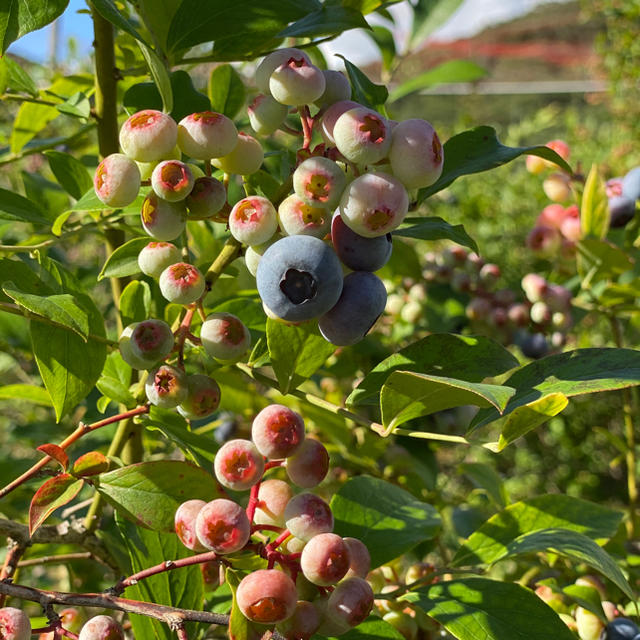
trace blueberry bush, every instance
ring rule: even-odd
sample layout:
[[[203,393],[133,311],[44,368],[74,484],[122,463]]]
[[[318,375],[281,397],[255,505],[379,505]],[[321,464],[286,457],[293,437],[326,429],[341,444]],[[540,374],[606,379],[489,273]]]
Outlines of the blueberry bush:
[[[623,166],[619,178],[595,164],[586,174],[563,139],[507,146],[488,125],[456,132],[443,142],[427,114],[396,120],[395,100],[432,83],[437,70],[389,90],[341,55],[344,71],[330,70],[318,44],[353,28],[369,28],[391,76],[395,51],[389,29],[367,24],[371,13],[390,20],[389,2],[361,1],[89,0],[94,30],[93,73],[32,75],[32,67],[6,54],[0,60],[0,86],[7,147],[0,152],[0,287],[2,443],[11,461],[0,468],[0,532],[8,539],[0,571],[0,636],[5,640],[50,639],[274,638],[491,639],[640,638],[636,606],[638,518],[635,434],[640,357],[629,345],[637,325],[637,203],[640,198],[640,167]],[[606,504],[566,490],[509,495],[499,460],[579,407],[582,397],[604,392],[621,399],[622,431],[607,433],[625,471],[624,496]],[[452,193],[471,176],[526,157],[527,181],[550,201],[531,225],[518,258],[538,264],[505,286],[498,248],[490,263],[465,225],[448,219]],[[14,40],[57,19],[67,8],[66,0],[19,0],[0,13],[3,54]],[[415,36],[425,33],[440,2],[413,7]],[[439,76],[454,81],[479,72],[473,63],[444,64]],[[607,338],[594,347],[588,339],[589,322],[605,328]]]

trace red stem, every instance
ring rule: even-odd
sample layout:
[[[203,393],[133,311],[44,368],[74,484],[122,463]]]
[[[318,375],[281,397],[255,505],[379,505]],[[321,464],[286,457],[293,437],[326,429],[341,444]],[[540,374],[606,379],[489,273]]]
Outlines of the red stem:
[[[268,531],[278,532],[278,533],[282,531],[282,527],[275,525],[271,525],[264,524],[260,525],[253,525],[251,528],[251,533],[263,530]]]
[[[144,405],[135,409],[122,413],[116,415],[88,425],[81,422],[77,428],[65,439],[58,446],[64,450],[83,436],[102,427],[139,415],[141,415],[149,412],[149,405]],[[6,486],[0,490],[0,500],[16,488],[32,477],[49,462],[54,459],[46,455],[24,473]]]
[[[277,548],[281,544],[288,538],[292,535],[288,529],[284,529],[280,535],[272,542],[267,545],[265,549],[268,554],[274,552]]]
[[[175,348],[178,352],[179,364],[182,368],[184,365],[184,346],[186,339],[190,332],[190,326],[197,307],[193,305],[188,308],[188,309],[180,325],[175,333],[177,339]]]
[[[177,631],[177,635],[179,640],[188,640],[188,635],[184,626],[179,626],[176,631]]]
[[[250,495],[248,503],[246,510],[246,514],[248,519],[250,523],[254,523],[253,522],[255,511],[258,505],[258,494],[260,485],[260,481],[258,483],[252,486],[250,491]]]
[[[274,468],[280,467],[284,465],[284,460],[280,460],[276,461],[270,461],[265,463],[264,471],[266,472],[268,470]]]
[[[299,106],[299,113],[303,130],[303,149],[308,150],[310,146],[312,138],[314,121],[310,114],[308,105]]]

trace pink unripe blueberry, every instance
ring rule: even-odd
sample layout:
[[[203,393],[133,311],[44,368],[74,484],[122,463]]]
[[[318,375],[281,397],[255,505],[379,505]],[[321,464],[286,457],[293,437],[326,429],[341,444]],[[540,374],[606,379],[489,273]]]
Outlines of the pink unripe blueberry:
[[[321,70],[303,57],[292,57],[286,61],[274,70],[269,80],[269,90],[274,99],[282,104],[294,106],[312,103],[322,95],[326,86],[325,78]]]
[[[581,224],[579,218],[568,217],[563,220],[560,230],[563,237],[571,242],[576,242],[580,240],[582,233]]]
[[[508,320],[518,327],[526,327],[529,323],[529,309],[527,305],[522,303],[510,305],[507,311]]]
[[[344,222],[354,231],[364,237],[375,237],[384,235],[399,226],[403,220],[408,210],[409,200],[407,191],[397,178],[383,173],[367,173],[353,180],[346,188],[340,201],[340,214]]]
[[[433,127],[428,121],[421,119],[409,119],[398,124],[394,127],[391,139],[391,146],[389,152],[389,158],[393,174],[409,189],[423,188],[431,185],[440,177],[443,167],[444,157],[442,145]]]
[[[201,544],[197,538],[195,530],[195,524],[197,516],[200,511],[206,504],[205,500],[193,499],[181,504],[176,511],[174,518],[174,523],[175,531],[183,545],[189,549],[198,552],[203,552],[207,549]]]
[[[347,182],[346,175],[334,161],[326,157],[313,156],[303,161],[295,170],[293,176],[293,187],[296,195],[309,205],[315,207],[323,207],[334,210],[337,205]]]
[[[203,176],[195,180],[192,190],[186,198],[185,202],[188,210],[188,217],[191,219],[203,219],[214,215],[220,211],[226,202],[227,194],[223,183],[213,177]]]
[[[559,232],[555,227],[540,226],[536,226],[528,234],[525,242],[527,247],[533,251],[546,255],[551,255],[558,251],[562,240]]]
[[[610,199],[614,197],[623,195],[623,177],[616,177],[610,179],[606,181],[605,186],[605,190],[606,196]]]
[[[161,198],[170,202],[177,202],[183,200],[188,196],[192,189],[194,184],[194,177],[190,168],[184,163],[179,160],[170,159],[160,162],[154,169],[152,173],[151,180],[152,187],[155,193]]]
[[[492,310],[491,303],[486,298],[478,297],[474,297],[469,302],[465,310],[466,316],[473,321],[483,321],[487,319]]]
[[[154,193],[149,193],[143,202],[141,212],[142,225],[146,233],[155,239],[161,241],[170,241],[179,237],[184,230],[186,222],[186,210],[183,202],[172,203],[160,198]]]
[[[329,230],[331,222],[331,214],[329,210],[323,207],[312,206],[305,202],[296,194],[292,194],[281,202],[278,208],[278,216],[280,227],[285,234],[290,236],[295,235],[310,235],[319,238],[324,238]]]
[[[132,349],[131,340],[132,334],[139,323],[134,323],[127,326],[123,331],[119,338],[118,344],[120,353],[125,362],[134,369],[141,370],[150,369],[156,364],[156,360],[150,360],[144,359],[134,354]]]
[[[481,269],[479,273],[479,277],[480,281],[485,287],[490,288],[494,285],[500,277],[501,273],[500,268],[496,265],[492,263],[486,263]]]
[[[563,220],[567,217],[566,210],[561,204],[555,203],[546,206],[539,215],[536,221],[536,226],[541,226],[554,227],[559,229]]]
[[[239,131],[237,138],[237,144],[231,152],[224,156],[212,159],[212,165],[228,174],[247,175],[253,174],[259,170],[264,159],[264,152],[262,146],[256,139],[249,135]]]
[[[142,360],[154,362],[165,358],[172,351],[174,344],[174,335],[167,323],[158,319],[150,319],[138,323],[131,334],[130,343],[131,350],[134,355]]]
[[[324,114],[320,122],[320,132],[326,144],[331,145],[335,145],[335,140],[333,134],[336,121],[342,114],[352,109],[361,107],[362,105],[351,100],[342,100],[331,105]]]
[[[246,353],[250,345],[251,337],[248,329],[240,319],[232,314],[224,312],[218,312],[208,315],[201,327],[200,338],[207,354],[211,357],[224,362],[236,362]]]
[[[167,242],[149,242],[140,252],[138,256],[138,264],[140,269],[144,274],[157,279],[164,270],[170,265],[180,261],[181,254],[179,249],[171,243]]]
[[[270,95],[269,88],[269,81],[272,74],[280,65],[286,62],[293,57],[297,59],[301,58],[310,63],[310,59],[304,51],[296,48],[282,48],[270,53],[261,61],[256,70],[255,76],[256,86],[261,93]]]
[[[305,440],[295,453],[287,458],[285,466],[287,474],[290,480],[296,485],[303,488],[311,488],[320,484],[328,472],[329,466],[329,455],[326,449],[322,443],[312,438],[305,438]]]
[[[304,441],[305,433],[304,421],[300,415],[286,406],[278,404],[272,404],[260,411],[253,421],[251,431],[252,439],[261,454],[270,459],[279,459],[286,458],[294,454],[300,447]]]
[[[200,543],[208,549],[220,554],[226,554],[233,553],[243,548],[249,539],[250,535],[250,523],[243,508],[231,500],[221,498],[213,500],[201,508],[196,519],[196,534]]]
[[[272,203],[267,198],[260,196],[250,196],[238,201],[231,210],[228,221],[230,231],[234,238],[243,244],[252,245],[258,245],[267,241],[274,235],[278,224],[276,211]]]
[[[238,132],[232,120],[221,114],[211,111],[205,111],[190,114],[181,120],[177,128],[177,139],[181,150],[193,159],[204,160],[225,156],[233,151],[238,141]]]
[[[562,158],[566,161],[569,159],[570,153],[570,147],[565,141],[558,139],[549,142],[544,145],[553,150]],[[545,164],[549,167],[554,168],[558,166],[552,161],[544,160]]]
[[[278,102],[269,95],[259,94],[254,99],[248,107],[247,111],[252,129],[257,133],[261,135],[269,135],[278,129],[283,123],[288,113],[288,107]]]
[[[526,169],[531,173],[535,175],[542,173],[545,169],[547,165],[544,159],[540,157],[532,155],[526,155]]]
[[[177,142],[178,128],[176,122],[168,115],[156,110],[149,109],[135,113],[126,120],[120,131],[119,137],[120,145],[126,155],[137,161],[150,162],[163,159],[170,156]]]
[[[548,198],[554,202],[565,202],[571,197],[571,189],[569,177],[564,174],[555,173],[552,174],[543,181],[543,191]]]
[[[106,615],[98,615],[88,620],[81,629],[79,635],[79,640],[124,640],[124,633],[120,624],[114,619]]]
[[[240,439],[234,439],[226,442],[217,452],[214,461],[214,472],[217,479],[223,486],[236,491],[243,491],[250,488],[261,480],[264,470],[264,459],[256,447],[250,440]]]
[[[332,531],[334,523],[333,515],[329,506],[324,500],[314,494],[308,493],[303,493],[295,496],[288,502],[284,513],[286,527],[295,537],[308,542],[312,538],[321,533],[328,533]]]
[[[188,392],[186,398],[178,407],[178,412],[184,417],[191,420],[201,419],[209,416],[216,411],[219,405],[221,396],[220,387],[214,379],[202,374],[195,374],[187,377]]]
[[[297,603],[297,592],[295,584],[291,578],[283,572],[273,569],[262,569],[253,572],[246,576],[240,583],[236,592],[236,601],[244,616],[250,620],[262,624],[272,624],[284,621],[294,614]]]
[[[373,604],[373,592],[371,587],[364,579],[357,577],[352,577],[344,580],[337,585],[330,595],[326,606],[325,617],[330,619],[339,626],[350,628],[356,626],[365,620],[371,611]]]
[[[333,135],[336,146],[342,155],[350,161],[359,164],[373,164],[386,157],[391,145],[392,136],[385,118],[378,113],[365,107],[358,107],[342,114],[337,120],[333,129]]]
[[[98,198],[109,207],[118,208],[127,206],[133,202],[137,196],[140,188],[141,175],[135,161],[123,154],[115,153],[103,159],[98,166],[94,175],[94,189]]]
[[[272,525],[284,527],[284,512],[287,504],[293,496],[293,491],[289,484],[282,480],[276,479],[269,479],[261,482],[258,492],[258,503],[254,517],[254,523],[264,525]]]
[[[146,395],[150,403],[163,408],[174,408],[183,402],[186,398],[188,390],[186,374],[181,370],[166,364],[163,364],[149,373],[145,386]]]
[[[325,89],[322,95],[314,102],[319,109],[326,108],[338,102],[348,100],[351,96],[351,87],[349,82],[345,75],[341,72],[333,70],[322,70],[325,80]]]
[[[309,581],[319,586],[328,586],[336,583],[346,575],[350,565],[350,560],[348,548],[341,537],[332,533],[325,533],[314,536],[305,546],[300,559],[301,571]]]
[[[0,637],[3,640],[30,640],[31,634],[31,626],[29,618],[22,610],[12,607],[4,607],[0,609]]]
[[[317,630],[320,624],[320,615],[317,608],[311,602],[304,600],[299,600],[292,616],[286,620],[277,624],[276,629],[286,638],[294,638],[297,640],[309,640]]]
[[[524,276],[521,281],[521,285],[528,300],[533,303],[542,300],[546,294],[548,289],[548,283],[543,277],[535,273],[529,273]]]
[[[571,291],[565,287],[555,284],[550,283],[547,288],[544,294],[543,299],[553,311],[564,311],[569,309],[572,297]]]
[[[170,302],[186,305],[194,302],[202,296],[205,290],[205,280],[201,272],[195,266],[182,262],[168,266],[161,274],[159,280],[159,285],[162,295]]]
[[[349,569],[345,577],[349,578],[355,576],[362,578],[366,578],[371,568],[371,558],[367,547],[361,540],[351,537],[345,537],[343,540],[349,551],[349,556],[350,560]]]

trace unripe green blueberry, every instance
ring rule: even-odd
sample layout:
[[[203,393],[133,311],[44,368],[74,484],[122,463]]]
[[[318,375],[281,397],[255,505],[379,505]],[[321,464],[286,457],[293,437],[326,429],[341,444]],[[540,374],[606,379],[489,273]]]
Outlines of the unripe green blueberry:
[[[344,222],[354,231],[364,237],[375,237],[384,235],[399,226],[403,220],[408,210],[409,200],[407,191],[398,179],[390,175],[382,173],[367,173],[355,179],[346,187],[340,202],[340,214]]]
[[[284,121],[288,113],[288,107],[276,101],[270,95],[258,94],[247,108],[250,123],[253,130],[260,135],[269,135],[278,129]]]
[[[327,145],[335,145],[335,140],[333,134],[335,125],[338,118],[344,113],[352,109],[363,107],[360,104],[351,100],[342,100],[330,106],[324,114],[320,122],[320,131],[324,140]]]
[[[569,177],[564,174],[556,173],[552,174],[543,181],[543,191],[548,198],[554,202],[566,202],[572,194]]]
[[[226,190],[222,182],[212,177],[203,176],[196,179],[192,189],[185,201],[187,207],[189,219],[204,219],[212,216],[219,212],[225,204],[227,196]]]
[[[269,90],[274,99],[282,104],[294,106],[312,103],[322,95],[325,89],[325,77],[320,69],[307,61],[304,57],[292,58],[277,67],[271,75],[269,82]]]
[[[423,188],[432,184],[439,178],[442,172],[444,158],[442,145],[433,127],[428,121],[421,119],[410,119],[399,123],[393,128],[389,157],[393,174],[409,189]]]
[[[159,285],[162,295],[170,302],[186,305],[195,302],[204,294],[206,285],[205,280],[201,272],[195,266],[182,262],[168,266],[161,274],[159,280]]]
[[[214,459],[214,473],[218,481],[224,486],[235,491],[243,491],[249,489],[260,481],[264,472],[265,460],[252,441],[244,439],[233,439],[224,443],[217,453]]]
[[[322,70],[325,80],[325,89],[322,95],[315,101],[315,105],[320,109],[329,107],[338,102],[350,99],[351,95],[351,87],[349,82],[345,75],[341,72],[333,70]]]
[[[3,640],[30,640],[31,634],[31,626],[29,618],[22,610],[12,607],[4,607],[0,609],[0,637]]]
[[[151,180],[152,187],[157,196],[169,202],[177,202],[183,200],[188,196],[192,189],[194,184],[194,177],[190,168],[184,163],[178,160],[165,160],[156,165],[152,173]]]
[[[191,420],[195,420],[207,417],[216,411],[219,405],[221,396],[220,387],[214,379],[202,374],[195,374],[187,377],[187,381],[188,391],[186,399],[178,406],[178,412],[184,417]]]
[[[295,584],[291,578],[281,571],[273,569],[263,569],[251,572],[240,583],[236,592],[236,601],[244,616],[250,620],[262,624],[272,624],[284,621],[291,617],[295,613],[297,602],[297,592]]]
[[[208,549],[220,554],[227,554],[236,552],[244,547],[250,536],[250,523],[243,508],[231,500],[220,498],[207,503],[197,514],[195,528],[199,542]]]
[[[177,144],[176,144],[170,154],[165,155],[162,159],[149,162],[144,162],[136,161],[142,180],[146,180],[150,179],[154,168],[156,167],[158,163],[164,160],[171,159],[181,160],[183,154]]]
[[[181,256],[180,250],[174,245],[168,242],[149,242],[140,252],[138,256],[138,264],[140,269],[144,274],[157,279],[166,267],[179,261]]]
[[[325,237],[329,230],[331,223],[331,214],[329,210],[323,207],[316,207],[304,202],[297,194],[292,194],[283,200],[278,208],[278,216],[280,227],[285,234],[290,236],[297,235],[310,235],[321,239]]]
[[[282,48],[270,53],[261,61],[256,70],[255,77],[256,85],[259,91],[264,94],[271,95],[269,89],[269,81],[272,74],[279,66],[292,58],[299,59],[305,59],[309,64],[311,60],[305,52],[296,48]]]
[[[544,159],[540,157],[531,155],[526,155],[526,170],[535,175],[542,173],[546,168],[546,164]]]
[[[149,373],[145,386],[146,395],[151,404],[164,408],[172,408],[176,407],[186,399],[188,391],[187,380],[186,374],[181,370],[166,364],[163,364]]]
[[[163,159],[170,156],[176,144],[178,132],[176,122],[168,115],[156,110],[149,109],[138,112],[129,117],[122,126],[119,136],[120,145],[126,155],[137,161],[146,162],[151,162]]]
[[[186,209],[183,202],[173,203],[167,201],[160,198],[154,193],[149,193],[146,197],[142,205],[141,214],[142,225],[146,233],[155,239],[161,241],[170,241],[179,237],[184,230],[186,223]]]
[[[251,337],[248,329],[240,319],[232,314],[224,312],[211,313],[202,324],[200,334],[202,345],[208,355],[217,360],[224,362],[236,362],[248,351],[251,341]]]
[[[249,135],[239,131],[237,138],[237,144],[231,152],[225,156],[212,159],[212,165],[228,174],[245,175],[249,175],[258,171],[264,159],[264,152],[262,146],[256,139]]]
[[[531,319],[534,323],[544,325],[550,323],[552,314],[551,310],[545,302],[539,301],[533,304],[530,310],[530,315]]]
[[[358,107],[343,113],[337,120],[333,129],[333,135],[336,146],[342,155],[349,161],[362,165],[375,163],[385,158],[390,148],[392,136],[385,118],[378,113],[366,107]]]
[[[123,154],[115,153],[105,157],[98,166],[94,175],[94,187],[97,197],[107,206],[115,208],[126,207],[134,201],[138,194],[140,188],[141,176],[135,161]]]
[[[413,640],[417,637],[418,631],[418,626],[415,620],[407,613],[399,611],[390,611],[383,616],[383,620],[392,626],[403,635],[406,640]]]
[[[314,156],[302,162],[295,170],[293,176],[293,187],[296,195],[309,205],[313,207],[323,207],[333,210],[337,205],[347,183],[346,175],[338,165],[329,158]]]
[[[109,616],[105,615],[98,615],[87,621],[82,628],[79,634],[79,640],[124,640],[124,633],[120,624],[115,620]]]
[[[255,277],[256,275],[259,262],[262,256],[269,246],[270,246],[283,237],[280,233],[276,233],[266,242],[261,244],[247,247],[244,257],[248,271]],[[282,221],[279,222],[282,226]]]
[[[270,200],[262,196],[250,196],[238,201],[231,210],[228,221],[229,229],[233,237],[241,243],[249,245],[259,245],[269,240],[275,234],[278,224],[277,212]]]
[[[549,287],[549,283],[540,275],[533,273],[529,273],[524,276],[521,281],[521,285],[528,300],[533,303],[543,300],[547,294]]]
[[[600,635],[605,626],[598,616],[581,606],[577,607],[574,615],[575,617],[577,631],[581,640],[597,640],[601,637]]]
[[[283,527],[285,523],[284,512],[287,504],[293,496],[293,491],[291,487],[287,482],[277,479],[269,479],[261,482],[258,492],[258,502],[254,517],[254,523],[262,525],[271,525]]]
[[[139,323],[133,323],[124,328],[118,343],[120,354],[125,362],[134,369],[141,370],[151,369],[156,364],[156,360],[147,360],[135,355],[134,354],[131,347],[131,337],[135,329]]]
[[[224,156],[232,152],[238,142],[238,132],[232,120],[221,114],[211,111],[205,111],[190,114],[181,120],[177,128],[177,140],[182,151],[192,158],[200,160],[207,160]]]
[[[172,350],[175,342],[173,333],[167,323],[158,319],[150,319],[138,323],[131,334],[130,343],[131,352],[143,361],[149,361],[156,362],[165,358]]]

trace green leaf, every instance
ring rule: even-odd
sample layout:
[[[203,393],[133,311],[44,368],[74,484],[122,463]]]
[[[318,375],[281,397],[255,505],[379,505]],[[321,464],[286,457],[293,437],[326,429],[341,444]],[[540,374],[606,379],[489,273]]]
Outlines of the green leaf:
[[[187,462],[170,460],[133,464],[101,475],[97,487],[100,494],[115,507],[118,512],[130,519],[138,525],[156,531],[172,532],[174,528],[174,514],[179,505],[188,499],[201,499],[209,501],[220,496],[211,474]]]
[[[47,407],[52,407],[51,398],[45,389],[34,385],[24,384],[14,384],[0,387],[0,400],[23,400]]]
[[[458,469],[470,479],[473,484],[484,490],[499,508],[504,508],[507,503],[507,494],[502,479],[496,470],[491,466],[487,464],[477,462],[461,463]]]
[[[69,116],[78,118],[85,121],[88,121],[91,115],[91,103],[85,92],[79,91],[72,95],[64,102],[56,106],[57,110],[61,113]]]
[[[535,155],[554,162],[567,172],[571,173],[571,167],[555,152],[546,146],[516,147],[508,147],[499,143],[495,130],[490,126],[480,126],[457,135],[449,139],[443,146],[444,162],[442,175],[434,184],[419,191],[418,200],[421,201],[450,185],[453,181],[461,176],[486,171],[507,163],[522,155]]]
[[[395,43],[392,32],[385,27],[376,25],[372,27],[372,31],[369,34],[380,50],[384,69],[389,70],[393,65],[396,55],[396,50]]]
[[[415,498],[403,489],[379,479],[363,475],[347,481],[332,498],[331,507],[335,521],[335,533],[344,537],[348,536],[359,538],[367,547],[371,555],[372,568],[377,567],[403,554],[421,542],[432,539],[440,528],[440,517],[434,507]]]
[[[151,303],[151,291],[149,285],[143,281],[134,280],[125,287],[122,293],[120,300],[120,313],[123,325],[125,327],[134,322],[140,322],[150,317]]]
[[[5,53],[10,44],[28,33],[39,29],[49,24],[63,13],[68,4],[69,0],[49,0],[45,1],[23,0],[9,0],[0,7],[0,37],[1,47],[0,56]]]
[[[174,106],[174,101],[173,92],[169,75],[169,71],[166,65],[153,49],[146,45],[143,41],[139,39],[138,45],[150,71],[150,74],[157,88],[162,100],[163,110],[166,113],[172,113]]]
[[[246,100],[246,89],[241,77],[235,69],[229,64],[222,64],[213,69],[210,75],[208,86],[208,94],[211,104],[211,109],[232,119],[237,115],[244,105]]]
[[[516,392],[507,405],[504,411],[505,416],[520,407],[550,394],[559,393],[569,398],[578,395],[620,389],[640,384],[640,351],[628,349],[602,348],[588,348],[552,355],[528,364],[517,371],[503,383],[507,386],[515,388]],[[488,425],[500,417],[496,410],[491,408],[480,410],[472,422],[469,431]]]
[[[91,451],[79,457],[73,465],[71,472],[74,476],[85,477],[96,475],[106,472],[109,467],[109,461],[102,453],[95,451]]]
[[[508,583],[482,578],[467,578],[442,582],[402,595],[399,600],[413,603],[422,609],[425,613],[439,622],[453,635],[460,640],[550,640],[574,640],[575,636],[555,612],[530,590],[516,583]]]
[[[411,40],[410,48],[414,49],[416,45],[422,43],[431,33],[444,24],[461,5],[463,0],[430,0],[427,2],[421,2],[414,6],[413,29]]]
[[[129,389],[131,382],[132,369],[122,358],[119,351],[114,351],[108,355],[102,374],[95,385],[102,394],[110,399],[122,404],[131,409],[136,406],[136,402],[132,394]]]
[[[346,71],[352,87],[352,97],[356,102],[374,109],[378,108],[385,103],[388,97],[388,89],[383,85],[377,85],[370,81],[368,77],[357,67],[354,65],[343,56],[338,54],[338,57],[342,58],[344,62]]]
[[[518,438],[548,421],[552,417],[564,410],[568,404],[568,398],[561,393],[551,393],[519,407],[506,416],[503,421],[499,421],[501,429],[497,450],[500,451]]]
[[[471,535],[458,551],[453,560],[453,566],[466,566],[482,564],[491,564],[505,554],[509,544],[524,534],[545,529],[557,528],[574,531],[596,540],[609,538],[614,535],[622,519],[622,513],[594,503],[560,494],[540,496],[512,504],[504,510],[493,516]]]
[[[310,12],[320,8],[320,3],[316,0],[261,0],[258,4],[253,0],[236,0],[232,2],[225,0],[183,0],[172,21],[167,38],[167,46],[170,51],[176,51],[200,44],[227,38],[238,40],[250,51],[265,51],[265,40],[272,38],[292,21],[300,19]],[[251,42],[258,37],[263,38],[262,42]]]
[[[149,31],[154,34],[155,41],[159,43],[162,50],[166,52],[166,46],[168,31],[172,20],[181,3],[181,0],[139,0],[136,6],[137,11],[147,26]]]
[[[464,336],[453,334],[433,334],[413,343],[379,363],[361,382],[345,401],[350,405],[363,404],[376,397],[388,377],[396,370],[411,371],[432,375],[453,377],[477,383],[485,378],[499,375],[519,365],[517,359],[501,345],[490,339],[478,336]]]
[[[361,13],[354,9],[342,7],[323,7],[310,13],[278,33],[276,37],[313,37],[337,35],[345,31],[356,28],[371,29]]]
[[[419,221],[411,226],[404,226],[397,229],[392,232],[393,235],[432,241],[447,239],[469,248],[473,251],[480,252],[475,240],[468,235],[462,224],[455,225],[451,225],[441,218],[437,217],[427,217],[426,219],[412,218],[405,222]]]
[[[82,337],[86,340],[89,333],[88,313],[78,305],[72,295],[66,294],[53,295],[44,297],[26,293],[17,289],[13,282],[6,282],[2,284],[3,292],[25,309],[37,315],[42,316],[67,327]]]
[[[394,89],[389,96],[389,101],[395,101],[417,91],[429,88],[446,83],[452,83],[473,82],[487,76],[487,70],[472,61],[462,60],[450,60],[441,64],[406,81]]]
[[[36,204],[24,197],[12,191],[0,188],[0,220],[27,222],[48,226],[50,223],[45,216],[44,212]]]
[[[63,473],[47,480],[36,492],[30,504],[29,511],[29,534],[32,535],[55,510],[67,504],[74,499],[81,489],[83,485],[83,481],[78,479],[67,473]]]
[[[339,636],[344,640],[403,640],[404,636],[389,623],[375,616],[370,616],[367,620],[345,633]]]
[[[608,621],[602,607],[602,597],[599,591],[595,587],[573,584],[556,591],[566,595],[580,606],[592,612],[602,620],[606,624]],[[554,591],[553,586],[549,585]]]
[[[605,238],[609,227],[609,218],[608,200],[605,188],[605,183],[599,174],[597,165],[593,164],[587,177],[582,195],[580,210],[580,225],[583,234],[594,236],[601,239]]]
[[[140,273],[140,269],[138,263],[138,256],[140,252],[149,242],[149,236],[135,238],[118,247],[107,259],[98,277],[98,281],[104,278],[119,277],[124,277]]]
[[[293,326],[268,318],[267,323],[267,341],[272,366],[276,375],[281,392],[286,394],[292,389],[296,387],[323,365],[327,358],[335,351],[335,347],[324,339],[315,328],[307,325]]]
[[[484,407],[492,406],[501,412],[514,392],[513,388],[503,386],[469,382],[451,378],[404,371],[394,371],[387,379],[381,389],[380,402],[383,426],[386,430],[384,435],[389,435],[400,425],[415,418],[458,406],[469,405]]]
[[[50,167],[52,171],[59,183],[74,199],[79,200],[93,185],[92,179],[84,165],[72,155],[64,152],[50,150],[45,152]]]
[[[110,22],[115,26],[124,31],[139,41],[144,43],[144,41],[132,23],[128,21],[126,17],[118,10],[114,1],[112,0],[92,0],[92,4],[101,16]]]
[[[37,87],[31,78],[23,68],[14,60],[8,56],[4,56],[0,59],[0,63],[6,68],[7,78],[7,86],[15,90],[29,94],[33,97],[37,97],[38,93]]]

